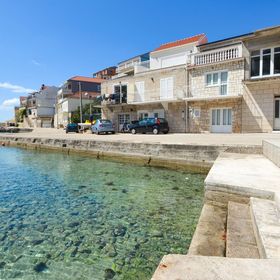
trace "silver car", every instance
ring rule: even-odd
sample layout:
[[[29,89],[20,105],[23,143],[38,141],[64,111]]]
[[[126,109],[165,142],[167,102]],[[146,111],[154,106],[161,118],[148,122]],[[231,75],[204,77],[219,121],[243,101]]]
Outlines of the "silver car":
[[[112,122],[109,120],[103,119],[99,119],[92,125],[91,130],[93,131],[91,132],[96,134],[105,133],[105,134],[110,133],[114,134],[115,132]]]

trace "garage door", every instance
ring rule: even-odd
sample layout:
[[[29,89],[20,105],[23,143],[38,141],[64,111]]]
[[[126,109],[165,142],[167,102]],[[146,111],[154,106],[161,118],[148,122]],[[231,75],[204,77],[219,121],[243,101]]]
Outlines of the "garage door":
[[[212,109],[211,130],[211,132],[216,133],[231,133],[232,131],[232,109],[230,108],[218,108],[216,109]]]

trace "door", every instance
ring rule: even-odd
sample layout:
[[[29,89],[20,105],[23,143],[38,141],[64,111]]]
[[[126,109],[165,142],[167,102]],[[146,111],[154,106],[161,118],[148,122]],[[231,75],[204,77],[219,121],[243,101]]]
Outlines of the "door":
[[[130,114],[119,114],[118,117],[118,131],[121,131],[123,127],[123,124],[126,123],[130,123]]]
[[[274,109],[275,107],[274,112],[274,130],[280,130],[280,97],[276,97],[274,101]]]
[[[211,132],[216,133],[231,133],[232,131],[232,109],[230,108],[218,108],[216,109],[212,109],[211,120]]]

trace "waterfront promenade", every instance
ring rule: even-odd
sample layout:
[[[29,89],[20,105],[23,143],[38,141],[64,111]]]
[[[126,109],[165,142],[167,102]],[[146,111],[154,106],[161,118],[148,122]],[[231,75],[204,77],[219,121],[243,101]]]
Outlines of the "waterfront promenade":
[[[127,134],[101,135],[97,135],[89,133],[81,133],[77,134],[73,133],[66,134],[64,129],[46,128],[35,128],[32,132],[20,133],[0,133],[4,135],[20,137],[33,137],[55,139],[64,139],[87,140],[116,142],[139,143],[149,143],[172,144],[195,145],[235,145],[262,145],[262,141],[266,139],[276,139],[280,140],[280,133],[256,133],[234,134],[208,134],[175,133],[155,135],[149,134],[135,134],[137,135]]]

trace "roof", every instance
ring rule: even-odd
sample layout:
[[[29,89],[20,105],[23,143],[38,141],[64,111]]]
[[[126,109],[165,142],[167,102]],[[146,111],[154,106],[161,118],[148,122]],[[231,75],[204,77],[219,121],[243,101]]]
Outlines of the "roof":
[[[193,36],[185,38],[180,40],[175,41],[164,44],[163,44],[159,47],[154,50],[154,51],[158,51],[175,47],[181,46],[183,45],[192,43],[197,42],[207,42],[207,38],[205,34],[204,33]]]
[[[67,80],[69,81],[69,80],[73,81],[88,82],[97,83],[101,83],[105,81],[106,81],[106,80],[98,78],[94,78],[81,76],[75,76]]]
[[[237,39],[244,37],[250,36],[254,34],[253,32],[249,33],[248,33],[236,36],[226,38],[210,42],[207,42],[199,45],[199,47],[204,46],[206,46],[218,43],[229,41]]]
[[[261,33],[272,31],[276,29],[276,30],[280,28],[280,25],[276,26],[274,26],[261,29],[257,30],[253,32],[243,34],[218,40],[207,43],[208,42],[199,45],[199,47],[201,47],[213,45],[218,44],[224,42],[234,42],[240,40],[238,39],[243,40],[247,38],[251,38]]]
[[[111,67],[107,67],[103,69],[93,73],[93,75],[101,72],[107,70],[114,69],[118,68],[115,66],[109,66]]]
[[[147,53],[143,53],[139,55],[134,56],[128,59],[122,61],[117,64],[119,65],[130,60],[134,59],[138,57],[149,55],[150,52],[145,52]]]

